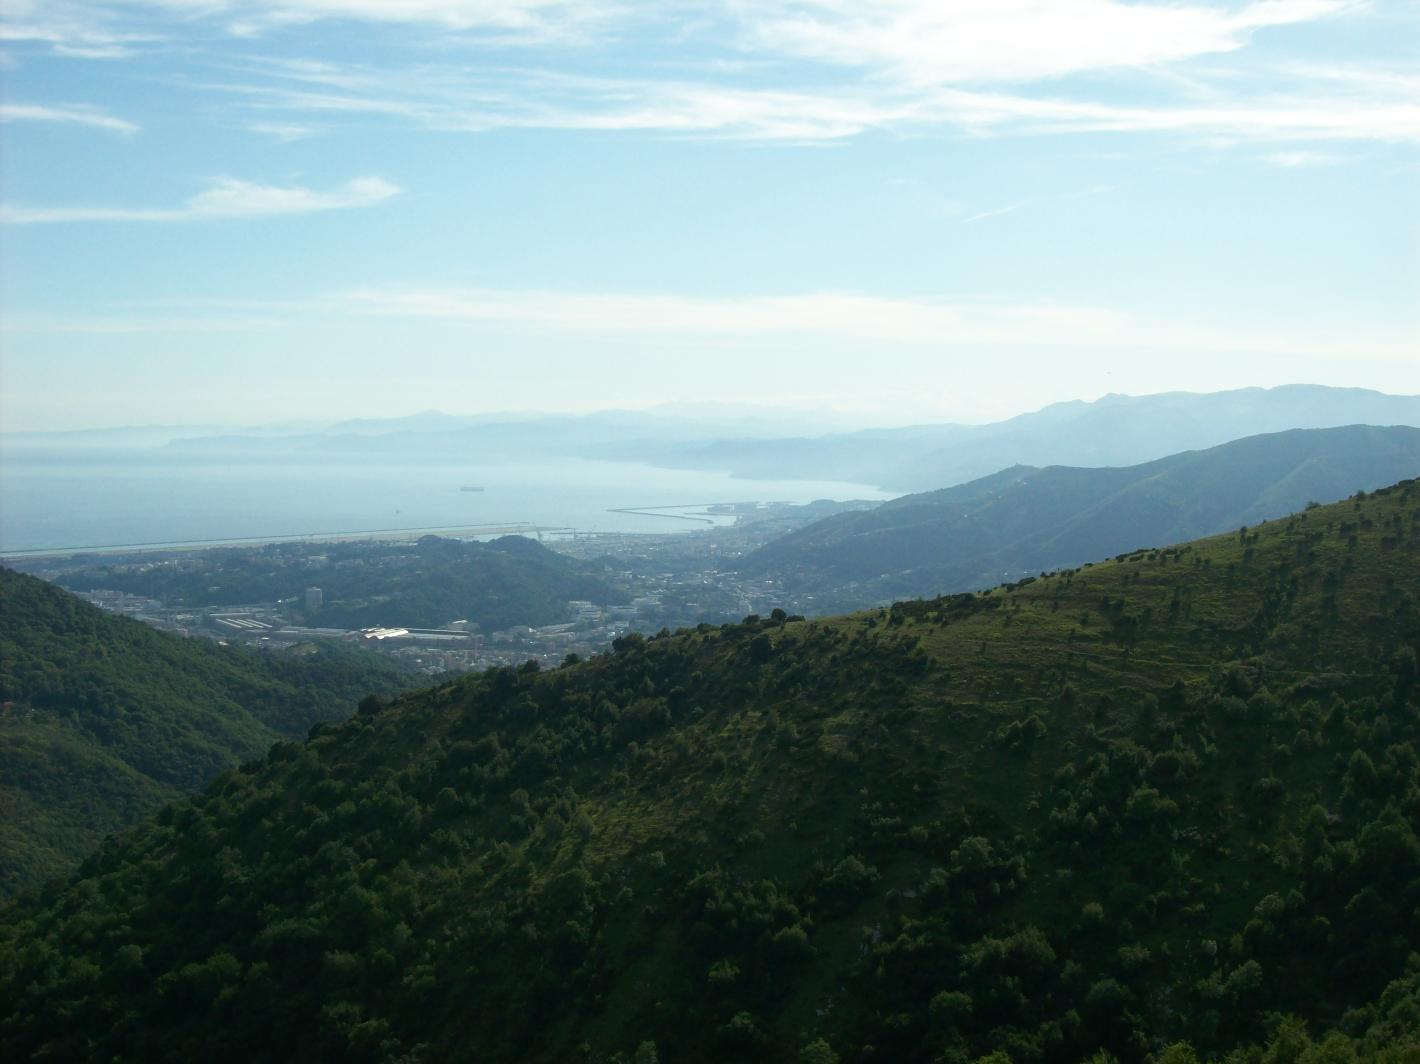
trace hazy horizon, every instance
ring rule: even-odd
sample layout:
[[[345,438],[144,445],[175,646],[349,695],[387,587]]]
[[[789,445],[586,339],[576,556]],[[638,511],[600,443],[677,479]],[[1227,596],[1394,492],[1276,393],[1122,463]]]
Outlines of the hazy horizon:
[[[1420,393],[1420,62],[1420,7],[1395,0],[995,0],[653,5],[559,2],[402,4],[391,0],[17,1],[0,20],[3,71],[0,420],[11,431],[104,425],[308,421],[425,410],[641,408],[671,401],[754,401],[842,413],[867,424],[988,421],[1076,397],[1277,385],[1292,380]]]
[[[720,401],[663,402],[637,407],[590,407],[582,409],[513,409],[457,410],[433,407],[388,413],[357,411],[299,420],[281,419],[238,422],[99,423],[50,428],[0,428],[0,437],[127,432],[256,431],[301,433],[322,431],[345,425],[365,422],[393,426],[407,421],[417,428],[425,417],[472,423],[524,422],[545,419],[590,419],[620,415],[662,417],[668,422],[682,420],[711,426],[722,422],[729,430],[738,424],[788,418],[785,435],[817,426],[825,434],[883,428],[905,428],[935,424],[991,425],[1059,405],[1078,403],[1092,405],[1107,399],[1138,399],[1154,397],[1219,394],[1181,389],[1147,393],[1108,392],[1096,395],[1063,397],[1039,406],[1012,408],[1000,415],[932,421],[901,416],[876,418],[874,414],[781,404],[761,404]],[[1274,385],[1224,389],[1219,392],[1331,387],[1313,382],[1286,381]],[[1412,398],[1420,393],[1394,393],[1375,389],[1351,388],[1394,398]]]

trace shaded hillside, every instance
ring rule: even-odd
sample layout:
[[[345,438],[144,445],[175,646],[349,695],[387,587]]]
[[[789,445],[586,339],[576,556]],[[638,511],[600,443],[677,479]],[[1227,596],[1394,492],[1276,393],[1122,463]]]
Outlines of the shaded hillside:
[[[134,620],[109,615],[38,579],[0,568],[0,807],[0,895],[72,868],[109,832],[131,825],[174,797],[196,790],[222,770],[264,752],[278,738],[300,736],[316,721],[345,718],[364,694],[408,688],[410,675],[375,657],[327,648],[303,658],[278,658],[166,635]]]
[[[916,597],[973,589],[1150,545],[1172,543],[1252,524],[1420,473],[1420,429],[1354,426],[1325,430],[1298,430],[1255,437],[1126,468],[1015,467],[958,487],[899,498],[871,511],[833,515],[763,546],[740,563],[745,572],[778,576],[795,600],[823,603],[815,612],[861,606],[896,597]]]
[[[1392,396],[1367,390],[1294,385],[1266,389],[1252,388],[1207,394],[1170,393],[1142,396],[1108,395],[1094,402],[1061,402],[1005,421],[983,425],[929,425],[779,440],[745,439],[658,449],[655,461],[669,466],[726,470],[743,477],[839,480],[877,485],[887,490],[920,492],[963,483],[1016,464],[1038,465],[1127,466],[1252,435],[1296,428],[1325,428],[1356,424],[1420,426],[1420,396]]]
[[[275,544],[262,547],[221,549],[204,552],[201,568],[185,562],[165,565],[100,565],[60,576],[57,581],[71,590],[113,589],[165,600],[171,605],[232,605],[298,599],[306,586],[317,582],[324,593],[324,607],[307,618],[324,626],[353,628],[387,625],[431,628],[465,618],[491,631],[518,624],[540,625],[563,620],[567,600],[583,599],[601,604],[625,602],[626,596],[591,568],[521,536],[505,536],[487,543],[448,539],[430,535],[412,543],[370,541],[324,544]],[[316,570],[305,564],[316,554],[323,564]]]
[[[810,623],[778,616],[647,640],[629,636],[610,654],[550,672],[500,669],[411,695],[276,749],[107,847],[68,884],[21,898],[0,913],[0,1038],[20,1058],[175,1060],[942,1060],[1079,1061],[1104,1048],[1123,1061],[1193,1061],[1181,1038],[1206,1055],[1273,1039],[1272,1060],[1301,1060],[1311,1037],[1333,1029],[1324,1060],[1413,1059],[1419,1010],[1420,736],[1416,649],[1420,641],[1420,484],[1411,483],[1252,529],[997,589]]]

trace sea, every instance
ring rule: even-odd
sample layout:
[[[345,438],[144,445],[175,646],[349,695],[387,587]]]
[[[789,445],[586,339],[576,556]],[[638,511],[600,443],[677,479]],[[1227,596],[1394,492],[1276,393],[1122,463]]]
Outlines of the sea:
[[[725,473],[666,469],[638,463],[575,459],[479,464],[235,461],[192,454],[176,458],[157,449],[6,447],[0,454],[0,554],[14,556],[29,552],[256,542],[306,537],[526,526],[580,533],[661,533],[693,530],[733,519],[705,511],[712,504],[890,498],[872,486],[832,481],[771,481],[736,479]]]

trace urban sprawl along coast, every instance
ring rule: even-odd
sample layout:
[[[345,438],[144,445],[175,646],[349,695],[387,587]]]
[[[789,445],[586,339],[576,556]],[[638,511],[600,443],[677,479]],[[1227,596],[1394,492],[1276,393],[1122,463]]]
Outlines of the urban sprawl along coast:
[[[732,621],[781,606],[812,608],[812,603],[793,602],[775,579],[746,577],[733,569],[739,557],[770,539],[834,509],[862,504],[741,503],[716,505],[714,512],[734,519],[702,530],[661,534],[606,533],[566,535],[544,541],[549,552],[601,573],[618,601],[566,598],[543,611],[542,623],[493,624],[470,609],[468,616],[428,617],[423,625],[396,622],[394,607],[382,616],[377,595],[362,602],[362,616],[377,623],[335,623],[328,618],[345,615],[327,589],[335,572],[345,585],[386,569],[440,537],[386,533],[366,540],[344,536],[327,541],[224,547],[198,546],[10,559],[10,564],[63,584],[97,606],[171,632],[295,655],[313,652],[322,642],[335,641],[399,658],[429,674],[471,671],[535,661],[547,667],[600,652],[624,634]],[[264,584],[280,592],[232,602],[233,570],[243,566],[263,569]],[[164,593],[175,586],[183,587],[182,594]]]

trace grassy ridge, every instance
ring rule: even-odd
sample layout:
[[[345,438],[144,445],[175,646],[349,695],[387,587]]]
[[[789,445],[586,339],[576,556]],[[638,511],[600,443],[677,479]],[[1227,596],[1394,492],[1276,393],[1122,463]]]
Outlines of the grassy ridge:
[[[1328,1059],[1401,1052],[1419,1014],[1420,740],[1415,649],[1420,639],[1420,486],[1413,483],[1211,540],[1146,552],[1001,589],[809,623],[780,617],[620,643],[615,653],[551,672],[499,669],[411,696],[273,751],[103,850],[69,883],[14,902],[0,924],[0,1037],[21,1051],[78,1058],[478,1060],[753,1059],[1079,1060],[1103,1049],[1124,1060],[1188,1060],[1178,1041],[1247,1061],[1247,1045],[1291,1040],[1299,1060],[1308,1036],[1334,1029]]]

